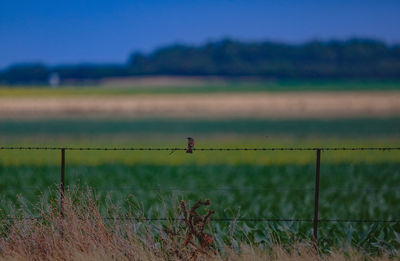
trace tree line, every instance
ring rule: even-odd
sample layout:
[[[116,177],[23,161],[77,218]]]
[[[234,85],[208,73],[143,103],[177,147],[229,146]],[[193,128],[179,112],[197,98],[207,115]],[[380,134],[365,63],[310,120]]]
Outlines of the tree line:
[[[309,78],[378,79],[400,79],[400,44],[390,45],[380,41],[368,39],[351,39],[344,41],[315,41],[299,44],[290,44],[274,42],[243,42],[231,40],[212,42],[199,46],[181,45],[177,44],[157,49],[151,53],[145,54],[138,52],[132,54],[126,64],[116,65],[77,65],[48,67],[42,64],[23,64],[11,66],[0,72],[0,82],[8,84],[46,83],[52,73],[57,73],[62,80],[96,80],[109,77],[144,76],[161,75],[210,76],[240,77],[245,76],[280,79],[294,78],[296,79]]]

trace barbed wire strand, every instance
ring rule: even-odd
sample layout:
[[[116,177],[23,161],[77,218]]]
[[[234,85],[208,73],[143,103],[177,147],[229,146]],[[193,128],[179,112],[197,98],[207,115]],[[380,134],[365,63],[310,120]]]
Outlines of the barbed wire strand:
[[[216,147],[214,148],[194,148],[193,151],[314,151],[318,150],[325,151],[385,151],[400,150],[400,147],[272,147],[250,148],[221,148]],[[20,147],[10,146],[12,147],[2,146],[0,150],[59,150],[84,151],[186,151],[186,148],[162,147],[153,147],[155,148],[149,147]]]
[[[101,191],[106,190],[111,192],[116,191],[150,191],[164,191],[191,192],[214,191],[279,191],[313,191],[316,189],[313,187],[307,187],[303,188],[299,187],[238,187],[217,187],[213,188],[207,187],[187,188],[171,187],[155,187],[121,186],[111,186],[107,187],[97,187],[93,189]],[[365,187],[335,187],[321,188],[325,191],[400,191],[400,186],[388,187],[371,187],[367,186]],[[24,186],[14,190],[30,190],[30,191],[40,190],[43,188],[31,186]],[[73,188],[78,186],[72,185]],[[9,190],[13,190],[12,188]]]
[[[313,219],[299,219],[277,218],[212,218],[211,221],[216,222],[234,222],[232,221],[239,222],[303,222],[310,223],[314,221]],[[392,223],[400,223],[400,219],[389,220],[371,219],[318,219],[318,222],[331,223]],[[142,221],[150,221],[148,222],[157,221],[184,221],[184,218],[168,218],[164,217],[160,218],[147,218],[125,217],[102,217],[102,219],[108,220],[131,221],[141,222]],[[37,220],[44,219],[41,217],[7,217],[3,218],[0,218],[0,220]]]

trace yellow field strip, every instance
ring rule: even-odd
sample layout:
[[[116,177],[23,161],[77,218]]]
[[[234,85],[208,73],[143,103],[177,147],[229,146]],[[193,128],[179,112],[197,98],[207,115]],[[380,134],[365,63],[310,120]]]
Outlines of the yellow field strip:
[[[400,92],[330,92],[278,93],[258,93],[198,94],[140,95],[101,97],[92,96],[84,97],[0,97],[0,119],[54,118],[63,117],[75,118],[90,117],[119,117],[126,118],[167,117],[190,118],[312,118],[340,118],[363,117],[387,117],[400,115]]]

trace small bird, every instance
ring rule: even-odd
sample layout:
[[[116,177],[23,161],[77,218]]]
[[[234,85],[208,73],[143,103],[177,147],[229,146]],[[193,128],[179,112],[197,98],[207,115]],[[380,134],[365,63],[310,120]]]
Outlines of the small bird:
[[[195,144],[194,142],[194,139],[190,137],[186,138],[188,139],[188,141],[186,153],[191,153],[193,152],[192,148],[193,150]]]

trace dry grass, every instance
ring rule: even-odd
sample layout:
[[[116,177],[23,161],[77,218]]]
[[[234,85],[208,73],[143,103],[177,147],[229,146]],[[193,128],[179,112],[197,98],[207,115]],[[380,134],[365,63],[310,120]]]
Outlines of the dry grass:
[[[116,216],[110,220],[104,219],[100,214],[95,197],[90,191],[86,193],[67,193],[64,203],[64,217],[60,218],[57,202],[40,204],[37,208],[40,214],[38,219],[21,218],[3,223],[1,228],[2,236],[0,240],[0,260],[7,260],[255,260],[391,260],[384,252],[381,257],[371,257],[366,254],[351,249],[331,251],[327,254],[319,255],[310,242],[300,242],[287,248],[277,243],[271,248],[263,249],[248,242],[242,242],[240,247],[234,248],[227,242],[222,250],[215,245],[211,228],[205,229],[208,225],[209,217],[213,214],[212,210],[206,209],[204,216],[197,213],[200,208],[209,207],[210,201],[199,201],[189,209],[183,201],[177,209],[179,217],[183,216],[182,221],[170,221],[167,226],[153,226],[146,222],[123,222]],[[142,213],[137,209],[136,217],[141,217]],[[110,209],[111,214],[114,209]]]
[[[134,95],[122,97],[16,97],[0,97],[0,119],[53,118],[63,117],[76,118],[89,117],[100,118],[104,117],[141,118],[151,117],[206,118],[210,119],[241,118],[336,118],[363,117],[387,117],[400,115],[400,92],[332,92],[310,92],[296,93],[252,93],[202,94],[138,95]]]

